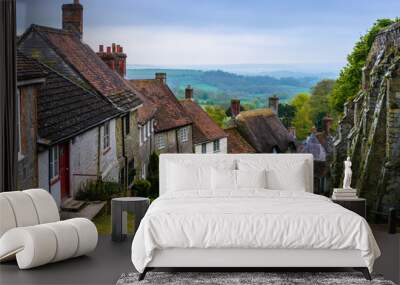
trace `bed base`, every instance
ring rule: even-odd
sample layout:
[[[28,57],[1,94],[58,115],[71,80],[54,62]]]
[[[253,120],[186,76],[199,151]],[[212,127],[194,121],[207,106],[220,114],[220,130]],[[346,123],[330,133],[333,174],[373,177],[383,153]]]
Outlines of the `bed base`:
[[[250,271],[274,271],[278,270],[289,271],[311,271],[315,272],[322,271],[349,271],[349,267],[361,272],[368,281],[371,277],[359,250],[354,250],[344,249],[340,250],[326,249],[277,249],[221,248],[220,249],[210,248],[201,249],[197,248],[169,248],[167,249],[158,249],[154,251],[152,260],[147,265],[143,273],[139,275],[139,280],[143,280],[147,272],[151,270],[202,271],[211,272],[220,270],[227,271],[243,272]]]
[[[347,271],[350,269],[361,272],[366,280],[372,280],[371,276],[367,267],[331,268],[315,268],[317,267],[312,268],[308,267],[309,268],[298,268],[294,267],[288,268],[277,267],[263,268],[238,268],[230,267],[226,268],[220,267],[214,267],[210,268],[204,267],[197,268],[193,267],[172,268],[160,267],[146,267],[143,272],[139,274],[138,281],[142,281],[145,277],[147,272],[155,270],[158,271],[172,272],[170,271],[179,272],[240,272],[295,272],[336,272]]]

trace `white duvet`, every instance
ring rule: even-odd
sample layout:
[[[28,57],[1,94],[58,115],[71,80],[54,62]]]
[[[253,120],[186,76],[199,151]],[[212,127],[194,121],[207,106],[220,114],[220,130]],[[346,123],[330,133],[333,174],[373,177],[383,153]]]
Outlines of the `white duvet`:
[[[176,248],[245,248],[338,249],[359,249],[367,266],[371,272],[374,261],[381,254],[367,222],[360,216],[332,202],[327,198],[322,196],[304,192],[248,189],[248,191],[221,192],[217,195],[187,191],[167,193],[153,202],[142,221],[135,235],[132,246],[132,261],[136,269],[141,273],[152,258],[155,249]]]

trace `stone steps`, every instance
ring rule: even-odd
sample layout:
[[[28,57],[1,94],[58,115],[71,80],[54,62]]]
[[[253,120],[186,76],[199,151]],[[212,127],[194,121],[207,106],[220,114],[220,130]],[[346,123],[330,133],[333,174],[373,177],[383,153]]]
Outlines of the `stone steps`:
[[[103,208],[106,204],[106,202],[102,201],[94,201],[92,202],[85,202],[85,203],[84,207],[83,207],[77,211],[67,211],[61,210],[60,215],[62,220],[81,217],[86,218],[92,220]]]

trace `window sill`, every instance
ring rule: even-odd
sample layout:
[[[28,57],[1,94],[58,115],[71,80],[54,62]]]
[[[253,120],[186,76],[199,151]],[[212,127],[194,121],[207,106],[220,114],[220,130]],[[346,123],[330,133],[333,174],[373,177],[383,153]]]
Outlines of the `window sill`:
[[[60,179],[58,174],[57,176],[56,176],[52,178],[51,178],[50,182],[50,186],[52,186],[58,182]]]
[[[111,147],[107,147],[106,149],[103,149],[103,155],[107,154],[111,149]]]

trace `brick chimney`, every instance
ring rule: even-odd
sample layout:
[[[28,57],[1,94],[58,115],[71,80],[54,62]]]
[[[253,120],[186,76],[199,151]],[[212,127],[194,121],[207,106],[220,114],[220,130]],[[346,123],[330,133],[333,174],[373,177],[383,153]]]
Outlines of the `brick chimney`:
[[[104,47],[103,45],[99,45],[99,50],[97,54],[110,68],[118,73],[121,77],[125,77],[126,73],[126,60],[127,56],[124,52],[123,54],[123,50],[122,46],[112,43],[112,45],[107,47],[105,53],[104,51]]]
[[[155,79],[160,81],[165,84],[166,84],[166,82],[167,74],[164,72],[158,72],[156,73],[155,74]]]
[[[74,0],[72,4],[63,4],[62,7],[62,29],[74,32],[82,39],[83,31],[83,7],[79,2],[79,0]]]
[[[273,112],[278,115],[278,113],[279,99],[280,98],[275,95],[274,95],[270,97],[268,97],[268,107],[272,109]]]
[[[189,84],[185,89],[185,99],[188,99],[193,100],[193,89]]]
[[[326,115],[323,119],[323,133],[324,131],[326,135],[329,135],[333,120],[331,117],[327,116]]]
[[[238,115],[239,115],[240,111],[240,99],[231,99],[231,117],[234,118]]]

